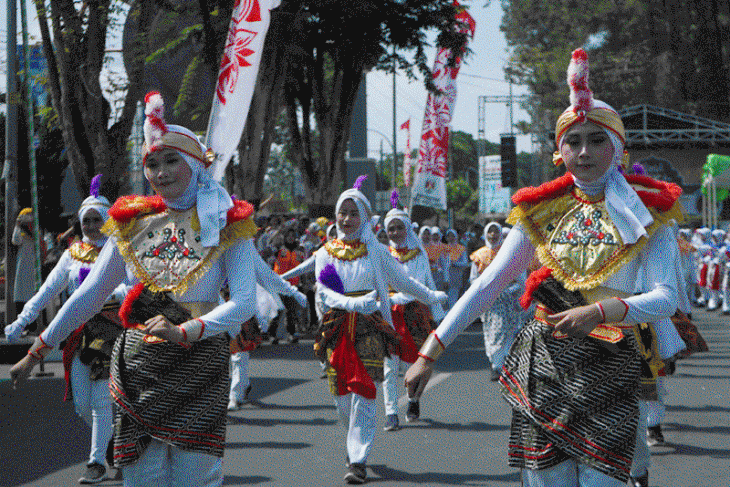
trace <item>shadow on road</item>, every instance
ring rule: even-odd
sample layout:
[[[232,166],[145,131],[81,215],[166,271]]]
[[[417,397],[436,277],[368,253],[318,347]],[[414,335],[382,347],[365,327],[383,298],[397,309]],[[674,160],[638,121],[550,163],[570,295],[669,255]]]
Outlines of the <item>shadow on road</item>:
[[[411,484],[437,485],[471,485],[476,484],[480,485],[485,482],[519,482],[520,478],[519,472],[500,475],[493,475],[473,474],[467,473],[461,474],[437,472],[412,473],[394,469],[384,465],[373,465],[368,467],[381,478],[372,478],[371,483],[375,483],[379,481],[386,482],[390,485],[396,484],[399,481]]]
[[[90,446],[90,429],[75,413],[72,401],[63,402],[65,383],[62,377],[29,380],[22,384],[18,390],[13,391],[9,381],[0,381],[0,463],[3,467],[0,484],[9,487],[24,484],[39,479],[57,471],[87,460]]]

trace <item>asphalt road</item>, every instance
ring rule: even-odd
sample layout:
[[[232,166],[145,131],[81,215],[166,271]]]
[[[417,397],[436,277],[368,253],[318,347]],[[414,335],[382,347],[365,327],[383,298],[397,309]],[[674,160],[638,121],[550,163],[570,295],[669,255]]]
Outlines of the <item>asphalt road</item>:
[[[368,485],[409,486],[452,486],[457,485],[511,487],[520,486],[518,471],[507,465],[506,451],[510,413],[495,384],[489,381],[480,328],[472,326],[443,355],[422,402],[420,422],[409,424],[401,420],[403,428],[395,433],[378,430],[368,465]],[[337,423],[337,414],[325,380],[319,379],[321,371],[311,352],[311,341],[304,340],[295,345],[266,346],[252,353],[250,368],[252,380],[251,404],[229,415],[224,486],[340,486],[345,469],[344,429]],[[711,350],[678,362],[676,374],[667,380],[667,415],[663,424],[667,445],[652,448],[651,487],[728,487],[730,481],[730,318],[696,309],[694,317]],[[0,486],[73,486],[84,471],[90,433],[88,427],[74,414],[71,402],[63,403],[63,374],[58,362],[47,367],[55,376],[32,379],[15,392],[9,387],[7,365],[0,366]],[[382,395],[379,391],[378,422],[383,423]],[[106,481],[101,485],[120,486],[122,481]]]

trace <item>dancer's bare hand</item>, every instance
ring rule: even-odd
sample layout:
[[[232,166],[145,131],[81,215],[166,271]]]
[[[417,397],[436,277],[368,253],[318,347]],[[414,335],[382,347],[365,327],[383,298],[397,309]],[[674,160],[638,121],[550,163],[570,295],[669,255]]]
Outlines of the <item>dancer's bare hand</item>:
[[[595,327],[603,322],[603,317],[599,309],[596,305],[592,305],[582,306],[548,316],[548,320],[555,325],[556,330],[572,336],[587,336]]]
[[[178,326],[170,322],[167,318],[162,315],[158,315],[152,318],[151,318],[144,323],[145,327],[143,331],[148,334],[172,342],[180,342],[184,341],[184,335]]]
[[[405,385],[409,398],[419,398],[423,392],[427,384],[432,372],[432,366],[427,360],[422,357],[419,357],[414,364],[410,366],[405,375]]]
[[[35,366],[40,360],[30,355],[26,355],[25,357],[12,366],[9,372],[13,388],[16,389],[23,381],[27,379]]]

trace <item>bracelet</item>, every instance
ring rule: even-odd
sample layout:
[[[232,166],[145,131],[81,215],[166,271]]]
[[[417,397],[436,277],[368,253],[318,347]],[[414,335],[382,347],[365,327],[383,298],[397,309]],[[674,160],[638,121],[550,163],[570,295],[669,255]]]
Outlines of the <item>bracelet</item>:
[[[602,323],[605,323],[606,321],[606,317],[605,312],[601,303],[599,302],[597,302],[595,303],[600,313],[601,317]]]
[[[43,340],[39,335],[30,348],[27,353],[34,358],[38,360],[41,360],[51,352],[52,350]]]
[[[428,337],[419,351],[418,355],[431,362],[433,362],[442,354],[446,347],[443,345],[433,330]]]
[[[188,337],[185,328],[180,325],[178,325],[178,327],[181,331],[183,335],[183,342],[188,342]]]

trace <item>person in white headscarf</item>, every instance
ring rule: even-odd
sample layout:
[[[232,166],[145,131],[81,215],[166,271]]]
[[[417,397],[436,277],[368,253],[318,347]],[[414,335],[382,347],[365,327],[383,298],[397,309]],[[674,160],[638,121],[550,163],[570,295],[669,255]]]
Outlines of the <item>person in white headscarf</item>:
[[[396,293],[391,295],[391,313],[396,331],[401,337],[398,353],[384,358],[384,372],[383,391],[386,419],[384,430],[394,431],[400,428],[398,413],[399,383],[398,375],[402,363],[412,363],[416,360],[418,350],[437,323],[445,314],[439,303],[428,306],[418,301],[408,294]],[[389,251],[401,265],[405,273],[414,280],[425,285],[430,289],[436,290],[431,274],[428,257],[421,241],[413,230],[410,219],[403,209],[397,208],[398,196],[395,190],[390,200],[393,207],[387,214],[383,221],[389,237]],[[420,396],[409,396],[406,420],[410,422],[420,418]]]
[[[442,247],[442,257],[444,261],[444,274],[448,276],[446,285],[447,289],[448,299],[446,307],[448,310],[458,300],[464,281],[465,270],[471,266],[466,251],[466,247],[460,243],[457,231],[454,229],[449,229],[446,233],[446,242]]]
[[[115,411],[114,462],[123,472],[125,486],[221,486],[223,481],[222,459],[224,451],[229,380],[229,341],[256,312],[256,292],[253,206],[243,201],[233,201],[224,189],[212,179],[206,149],[189,129],[164,123],[162,98],[156,91],[147,96],[143,172],[157,195],[152,197],[130,195],[119,198],[109,211],[110,218],[102,229],[109,237],[88,277],[60,310],[58,314],[29,350],[29,354],[9,371],[16,388],[38,362],[72,332],[79,320],[85,321],[101,308],[107,295],[127,277],[137,284],[128,292],[119,314],[126,329],[116,342],[112,357],[109,390],[118,406]],[[227,280],[231,299],[219,305],[219,293]],[[159,303],[164,311],[149,318],[149,310],[148,302]],[[160,300],[163,291],[169,299]]]
[[[724,246],[724,242],[726,231],[721,229],[714,229],[710,235],[711,257],[708,262],[707,271],[706,287],[709,298],[707,302],[707,307],[708,311],[716,310],[720,305],[721,296],[720,291],[723,278],[724,260],[722,256],[721,248]]]
[[[710,294],[707,284],[707,277],[709,265],[711,258],[709,254],[711,250],[711,246],[709,242],[711,230],[706,227],[702,227],[695,230],[691,243],[698,250],[695,254],[695,265],[697,282],[697,286],[699,290],[699,296],[696,301],[697,306],[702,307],[707,305],[710,298]]]
[[[490,380],[494,381],[498,380],[502,366],[521,324],[523,316],[517,301],[524,288],[525,273],[521,273],[518,278],[503,291],[497,298],[495,302],[481,317],[484,338],[485,352],[490,361],[492,371]],[[471,264],[470,282],[475,281],[484,271],[494,259],[501,246],[503,239],[502,226],[496,222],[490,222],[485,226],[484,233],[485,245],[470,255]]]
[[[112,422],[113,418],[112,403],[109,394],[109,353],[116,337],[121,330],[120,325],[117,332],[106,335],[106,331],[114,331],[116,326],[107,327],[92,318],[88,323],[73,321],[75,330],[67,341],[63,353],[63,361],[67,386],[67,399],[70,387],[76,412],[91,427],[91,445],[86,471],[80,479],[80,483],[96,483],[106,478],[106,463],[111,467],[112,461],[107,452],[113,431]],[[42,310],[64,291],[72,294],[81,284],[92,268],[107,238],[100,230],[108,218],[109,201],[99,194],[100,175],[92,179],[91,195],[83,201],[77,214],[83,235],[82,240],[73,242],[63,254],[38,291],[26,304],[17,319],[5,328],[6,339],[11,343],[16,341],[25,327],[36,320]],[[122,283],[109,297],[109,301],[121,302],[128,287]],[[102,338],[104,344],[90,349],[95,338]]]
[[[336,219],[338,238],[328,242],[315,255],[315,274],[318,280],[317,290],[325,311],[315,347],[319,358],[328,364],[327,372],[342,426],[345,428],[348,469],[344,479],[350,483],[363,483],[366,479],[366,463],[372,444],[377,422],[375,403],[376,383],[383,381],[383,358],[395,352],[399,337],[393,326],[388,286],[414,297],[423,303],[432,304],[446,298],[444,293],[430,290],[425,286],[409,278],[400,265],[376,238],[372,230],[372,213],[370,202],[358,188],[365,177],[361,176],[354,187],[341,194],[336,205]]]
[[[646,485],[647,472],[631,471],[635,448],[647,448],[644,428],[636,435],[640,417],[637,395],[640,359],[631,327],[639,323],[656,322],[675,314],[677,299],[675,267],[665,265],[678,259],[676,239],[667,223],[671,218],[682,221],[679,186],[642,176],[625,176],[617,170],[624,159],[625,130],[619,114],[605,103],[594,100],[587,86],[587,54],[581,49],[575,50],[568,75],[571,86],[571,106],[557,119],[555,163],[566,163],[567,174],[537,188],[526,188],[517,192],[508,222],[514,225],[493,261],[453,307],[420,351],[420,357],[406,374],[407,387],[418,388],[431,363],[479,315],[490,308],[504,289],[527,269],[536,253],[543,267],[529,276],[521,303],[525,307],[534,299],[539,301],[534,319],[523,326],[504,364],[500,380],[503,396],[513,410],[508,463],[521,469],[522,485],[547,487],[624,486],[632,475],[634,485]],[[680,351],[684,344],[675,333],[656,327],[669,353]],[[632,295],[641,267],[645,286],[638,295]]]

